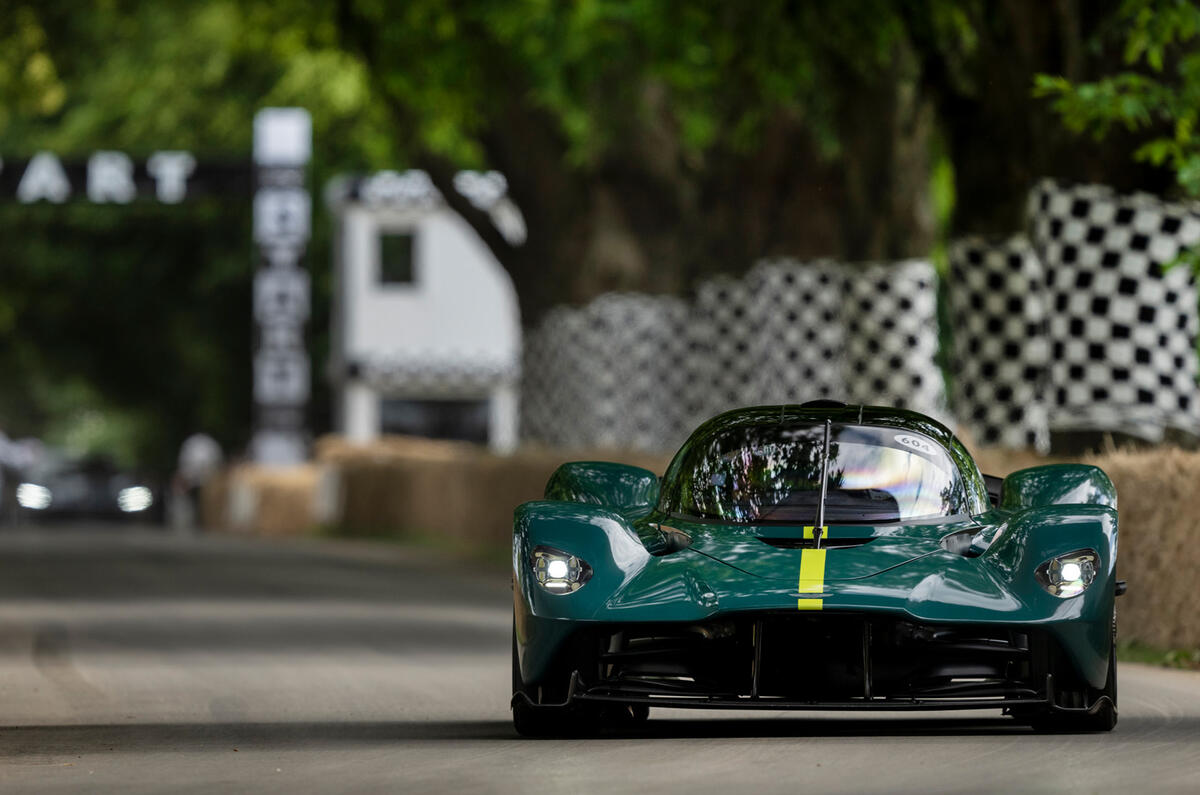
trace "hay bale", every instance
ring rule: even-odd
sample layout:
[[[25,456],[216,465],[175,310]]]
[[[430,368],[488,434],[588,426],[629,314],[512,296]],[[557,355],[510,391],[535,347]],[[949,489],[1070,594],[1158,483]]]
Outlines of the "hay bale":
[[[228,470],[222,490],[226,498],[225,526],[232,530],[269,535],[296,535],[311,532],[317,524],[315,510],[316,494],[321,472],[319,467],[310,464],[284,468],[242,464]]]
[[[528,446],[509,456],[499,456],[471,443],[388,436],[368,445],[355,445],[329,435],[316,444],[317,464],[283,470],[246,466],[234,467],[206,499],[206,517],[220,514],[213,504],[217,494],[230,495],[239,488],[254,496],[253,517],[240,527],[259,533],[284,535],[305,532],[317,525],[316,498],[326,468],[336,471],[339,483],[338,524],[357,533],[407,537],[437,537],[456,544],[504,545],[509,542],[513,509],[522,502],[539,498],[554,468],[568,460],[616,460],[664,472],[668,457],[611,450],[566,451]],[[1194,574],[1200,571],[1200,453],[1168,448],[1113,451],[1078,459],[1098,466],[1108,473],[1118,489],[1120,523],[1119,574],[1130,583],[1129,593],[1118,602],[1121,638],[1165,648],[1200,647],[1200,612],[1194,606]],[[975,452],[982,471],[1002,476],[1025,467],[1069,459],[1046,459],[1033,452],[985,448]]]
[[[1120,639],[1136,641],[1160,648],[1200,648],[1200,612],[1195,605],[1196,586],[1193,579],[1200,568],[1200,452],[1163,447],[1134,449],[1114,449],[1076,459],[1039,457],[1031,451],[984,449],[975,455],[981,469],[990,474],[1004,475],[1024,467],[1074,460],[1096,465],[1109,475],[1117,489],[1119,518],[1118,575],[1129,582],[1129,592],[1117,602]]]
[[[1195,576],[1200,570],[1200,529],[1197,517],[1200,510],[1200,453],[1161,448],[1152,450],[1116,451],[1085,458],[1085,462],[1100,466],[1112,479],[1118,491],[1119,530],[1118,575],[1130,583],[1127,595],[1118,600],[1119,630],[1123,640],[1135,640],[1162,648],[1200,648],[1200,613],[1197,609]]]
[[[323,437],[316,445],[319,464],[338,468],[341,487],[341,525],[361,534],[439,537],[455,542],[507,544],[510,538],[513,509],[522,502],[539,499],[552,472],[565,461],[597,458],[622,461],[661,472],[667,463],[664,457],[621,451],[565,451],[528,446],[509,456],[498,456],[479,446],[468,443],[389,436],[367,445],[352,445],[336,437]]]
[[[984,472],[1003,476],[1022,468],[1049,463],[1075,461],[1097,465],[1109,475],[1117,489],[1119,518],[1118,575],[1129,582],[1129,592],[1117,602],[1120,639],[1136,641],[1161,648],[1200,648],[1200,612],[1195,605],[1196,586],[1193,579],[1200,567],[1200,452],[1160,447],[1135,449],[1114,449],[1076,459],[1039,457],[1031,451],[986,448],[976,452],[976,461]]]
[[[207,530],[219,530],[229,527],[228,506],[228,499],[230,480],[230,470],[223,470],[215,474],[202,488],[199,500],[197,521],[200,528]]]

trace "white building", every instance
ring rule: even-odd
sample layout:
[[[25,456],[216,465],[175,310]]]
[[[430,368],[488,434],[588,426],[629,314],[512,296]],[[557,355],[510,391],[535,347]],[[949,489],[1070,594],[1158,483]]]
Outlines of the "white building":
[[[335,394],[335,425],[352,441],[366,442],[386,432],[487,442],[494,450],[507,451],[516,446],[521,328],[516,292],[507,273],[466,221],[446,205],[424,171],[383,172],[367,178],[334,180],[326,196],[337,223],[331,370]],[[524,223],[515,205],[506,196],[506,183],[499,173],[460,172],[455,187],[478,207],[488,210],[500,231],[513,243],[524,240]]]

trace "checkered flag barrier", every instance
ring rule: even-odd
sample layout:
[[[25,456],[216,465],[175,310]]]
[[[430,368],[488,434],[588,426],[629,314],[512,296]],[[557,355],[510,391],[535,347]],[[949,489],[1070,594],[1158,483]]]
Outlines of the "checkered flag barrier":
[[[1043,267],[1026,236],[1020,235],[1005,239],[967,238],[954,241],[949,248],[949,281],[947,293],[950,313],[954,320],[951,374],[956,417],[980,443],[1049,452],[1049,434],[1045,389],[1048,377],[1050,345],[1047,334]]]
[[[757,377],[753,397],[761,404],[794,403],[820,398],[843,399],[847,392],[844,351],[845,337],[842,315],[846,276],[841,266],[827,259],[804,264],[787,258],[760,262],[748,273],[747,280],[751,294],[751,315],[759,325],[755,338],[757,342],[753,364]]]
[[[788,259],[761,262],[743,279],[722,277],[702,282],[691,305],[672,298],[627,294],[606,294],[582,309],[555,308],[526,339],[523,390],[523,436],[561,446],[621,446],[652,450],[673,450],[703,419],[739,406],[801,401],[824,397],[898,405],[944,417],[943,381],[935,362],[937,342],[935,276],[930,264],[913,262],[848,270],[830,261],[802,264]],[[853,335],[879,335],[879,342],[856,344]]]
[[[840,397],[845,393],[842,354],[841,300],[843,275],[835,264],[828,262],[808,264],[783,259],[761,262],[742,279],[721,276],[704,282],[698,287],[688,327],[687,394],[692,395],[684,414],[693,425],[721,412],[741,406],[802,401],[819,397]]]
[[[703,384],[712,401],[692,413],[699,420],[737,406],[796,402],[824,398],[909,407],[946,419],[943,379],[937,366],[936,274],[926,261],[850,268],[827,260],[806,263],[782,259],[759,262],[741,281],[724,277],[704,282],[698,289],[689,331],[692,384]],[[875,342],[854,337],[873,334]]]
[[[654,450],[672,450],[701,420],[732,407],[827,397],[912,408],[948,421],[937,352],[936,278],[931,264],[921,261],[860,266],[775,260],[759,263],[744,279],[718,278],[701,284],[690,307],[677,299],[624,294],[603,296],[584,309],[555,309],[526,340],[522,406],[524,436],[563,446],[617,445]],[[953,377],[956,384],[956,413],[981,442],[1046,450],[1050,430],[1116,430],[1159,441],[1166,429],[1200,433],[1195,344],[1199,324],[1194,277],[1186,267],[1164,268],[1184,250],[1200,244],[1200,210],[1142,195],[1122,196],[1103,186],[1063,186],[1043,181],[1030,193],[1031,238],[957,240],[950,248],[949,308],[954,319]]]
[[[570,446],[565,436],[566,425],[556,421],[565,408],[563,402],[568,390],[560,381],[577,375],[570,370],[571,361],[565,357],[565,352],[574,342],[575,311],[564,307],[556,307],[548,312],[535,330],[523,334],[522,360],[519,409],[519,426],[522,437],[558,446]]]
[[[502,359],[483,353],[458,350],[453,352],[435,351],[374,356],[358,361],[359,379],[384,393],[396,395],[412,394],[453,396],[471,392],[485,393],[499,383],[516,381],[519,371],[518,362]]]
[[[937,276],[933,265],[927,261],[910,260],[898,263],[846,266],[846,289],[842,311],[845,327],[846,401],[854,403],[889,405],[918,411],[952,424],[946,408],[944,379],[936,361],[938,349]]]
[[[522,388],[522,436],[562,447],[621,447],[662,451],[682,441],[679,429],[683,427],[677,389],[671,385],[683,378],[672,370],[688,357],[682,332],[686,323],[687,305],[680,299],[667,297],[620,293],[601,296],[584,308],[559,307],[549,312],[535,332],[526,335]]]
[[[679,445],[683,440],[675,435],[682,424],[679,386],[682,376],[676,369],[686,354],[681,332],[686,321],[687,304],[680,298],[623,293],[600,296],[584,310],[592,317],[592,328],[601,329],[605,339],[606,361],[596,363],[596,369],[606,369],[605,390],[602,408],[597,419],[602,423],[595,438],[599,445],[662,451]]]
[[[1049,423],[1052,430],[1118,430],[1153,441],[1162,440],[1165,429],[1200,433],[1200,396],[1197,389],[1196,334],[1199,325],[1195,279],[1187,266],[1166,268],[1182,251],[1200,244],[1200,216],[1194,208],[1162,201],[1146,194],[1120,195],[1105,186],[1087,185],[1069,187],[1043,180],[1030,194],[1031,240],[1045,268],[1051,350]]]
[[[695,399],[689,401],[688,410],[697,421],[740,406],[753,405],[758,391],[758,373],[755,360],[758,354],[758,322],[752,311],[753,295],[746,280],[723,276],[705,281],[698,286],[692,306],[688,330],[689,357],[685,364],[688,381],[695,386]]]

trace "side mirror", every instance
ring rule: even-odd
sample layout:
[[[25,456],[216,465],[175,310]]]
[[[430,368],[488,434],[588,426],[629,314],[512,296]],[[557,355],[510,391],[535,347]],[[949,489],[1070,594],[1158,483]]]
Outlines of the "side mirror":
[[[1027,468],[1010,474],[1003,480],[1000,510],[1012,511],[1055,505],[1099,504],[1116,509],[1117,501],[1116,490],[1108,476],[1098,467],[1079,464],[1056,464]]]
[[[559,467],[553,474],[547,484],[544,496],[546,500],[583,503],[603,506],[631,520],[640,518],[650,513],[658,501],[660,480],[655,473],[639,467],[607,462],[569,462]]]

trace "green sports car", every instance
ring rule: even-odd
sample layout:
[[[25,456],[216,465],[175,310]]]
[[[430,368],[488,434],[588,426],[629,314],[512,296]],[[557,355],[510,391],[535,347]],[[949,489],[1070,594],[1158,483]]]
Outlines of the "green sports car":
[[[1058,464],[1020,470],[1003,479],[985,477],[950,430],[930,418],[907,410],[817,402],[732,410],[701,425],[676,454],[662,479],[642,468],[599,462],[566,463],[551,476],[542,501],[524,503],[515,512],[513,547],[514,605],[512,710],[517,731],[530,737],[576,732],[644,719],[651,708],[929,710],[996,708],[1043,731],[1108,731],[1117,723],[1114,598],[1125,588],[1116,578],[1117,500],[1111,480],[1094,466]]]

